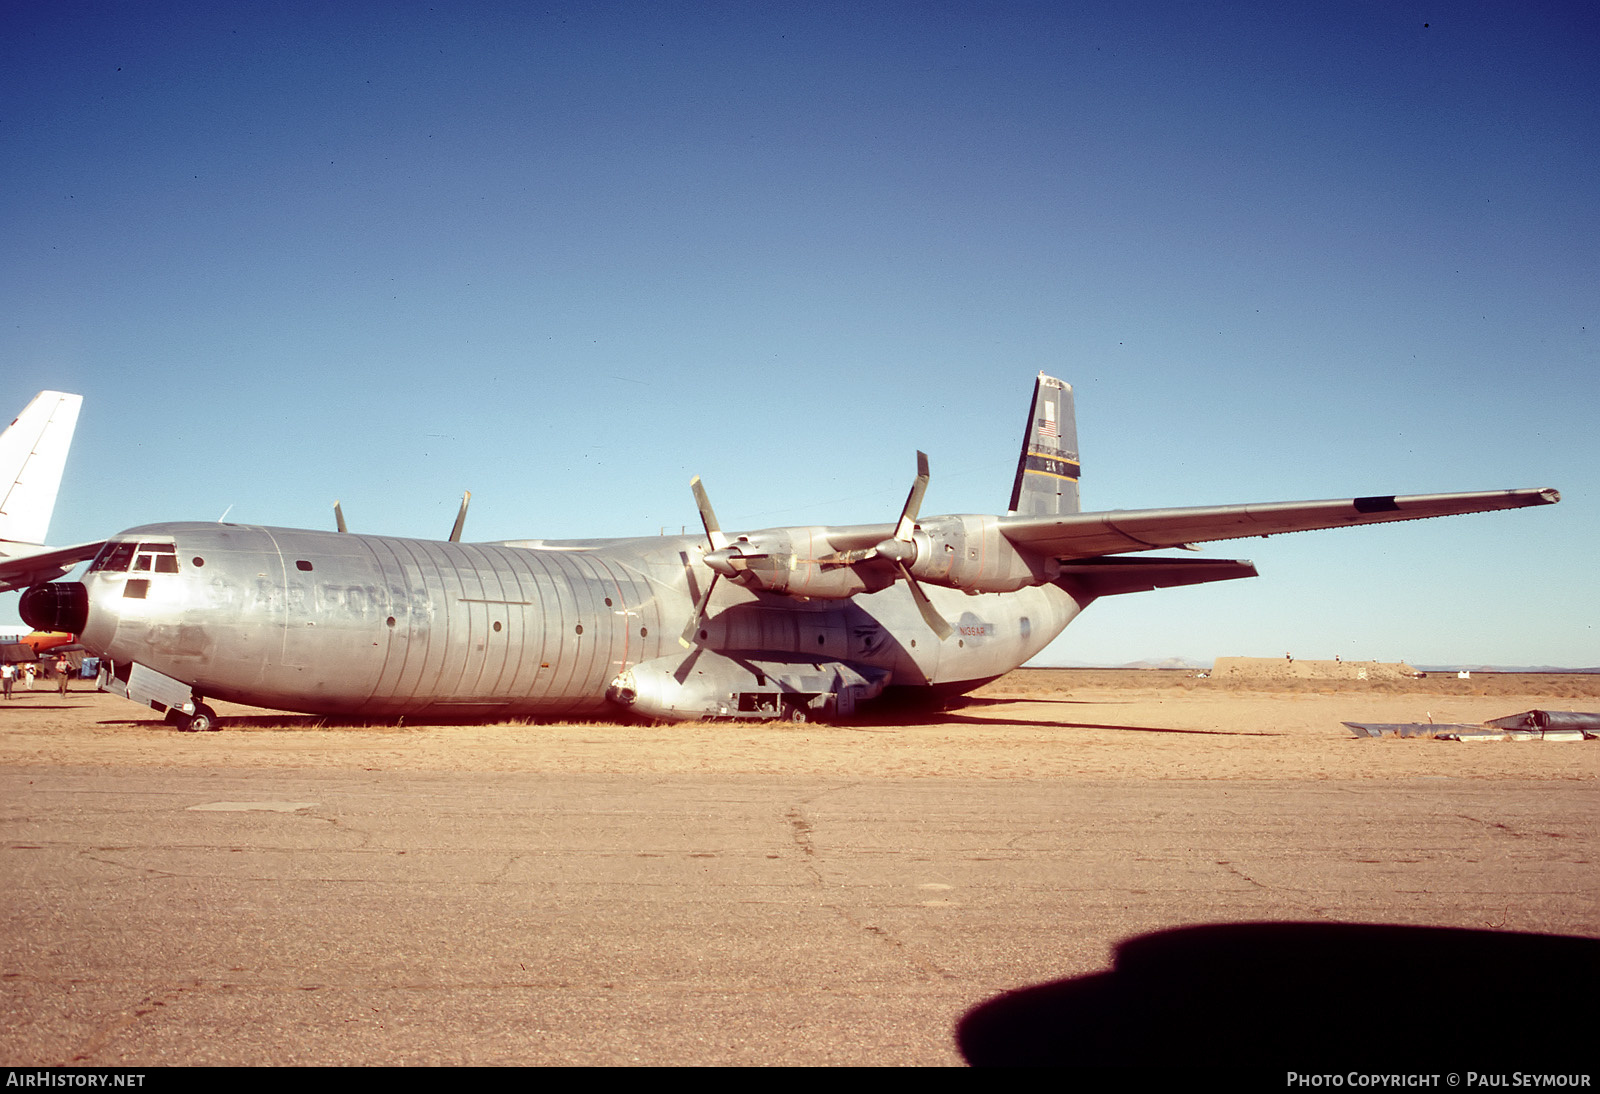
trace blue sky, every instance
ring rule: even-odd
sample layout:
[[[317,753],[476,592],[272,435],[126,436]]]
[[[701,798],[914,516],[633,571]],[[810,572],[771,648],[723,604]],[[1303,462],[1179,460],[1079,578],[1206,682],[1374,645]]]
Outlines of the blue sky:
[[[1556,485],[1565,501],[1551,509],[1213,545],[1207,554],[1255,559],[1261,579],[1097,603],[1049,652],[1050,658],[1113,663],[1148,656],[1296,656],[1599,665],[1595,484],[1600,463],[1600,15],[1591,5],[1390,3],[1308,5],[1048,4],[6,4],[0,5],[0,400],[15,410],[46,386],[86,397],[50,540],[77,542],[155,520],[205,519],[330,528],[335,497],[359,531],[443,537],[464,488],[474,491],[468,538],[627,536],[697,524],[688,477],[703,474],[725,527],[888,521],[899,510],[921,447],[934,467],[925,513],[1003,510],[1034,373],[1045,370],[1075,385],[1087,509]]]

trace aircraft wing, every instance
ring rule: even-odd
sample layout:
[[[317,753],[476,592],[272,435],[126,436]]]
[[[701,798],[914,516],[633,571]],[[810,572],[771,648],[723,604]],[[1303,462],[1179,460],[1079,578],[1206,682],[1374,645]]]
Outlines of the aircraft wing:
[[[1348,499],[1084,513],[1042,517],[1018,515],[1001,518],[1000,531],[1017,546],[1069,560],[1174,547],[1203,542],[1552,504],[1560,501],[1557,490],[1546,488],[1443,494],[1363,497]]]
[[[94,557],[103,545],[102,541],[57,548],[37,547],[30,545],[0,542],[0,592],[18,589],[58,578],[67,572],[77,563]]]

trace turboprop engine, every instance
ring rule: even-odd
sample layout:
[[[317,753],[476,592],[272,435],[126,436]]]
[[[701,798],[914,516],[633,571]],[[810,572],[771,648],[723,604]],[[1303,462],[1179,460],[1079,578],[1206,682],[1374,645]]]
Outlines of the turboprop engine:
[[[921,581],[964,590],[970,593],[1003,593],[1052,581],[1060,575],[1061,567],[1057,558],[1021,551],[1002,534],[997,516],[961,515],[940,517],[919,525],[913,539],[918,552],[910,565],[910,573]]]
[[[917,452],[918,474],[893,531],[838,545],[823,527],[779,529],[730,539],[721,529],[699,476],[691,484],[708,538],[702,558],[713,573],[680,640],[687,647],[700,628],[718,578],[725,577],[747,588],[797,597],[843,599],[885,588],[904,579],[927,625],[943,640],[953,632],[922,591],[919,580],[976,593],[1010,592],[1053,580],[1061,572],[1057,559],[1019,551],[1002,533],[997,516],[942,516],[919,525],[918,512],[930,478],[927,455]]]

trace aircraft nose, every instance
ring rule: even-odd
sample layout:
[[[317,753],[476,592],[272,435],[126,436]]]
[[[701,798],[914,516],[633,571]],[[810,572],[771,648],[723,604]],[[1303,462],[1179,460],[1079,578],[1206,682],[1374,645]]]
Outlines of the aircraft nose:
[[[55,582],[31,587],[24,592],[19,603],[19,613],[24,622],[38,631],[66,632],[77,635],[82,633],[87,622],[88,594],[86,586],[78,582]]]

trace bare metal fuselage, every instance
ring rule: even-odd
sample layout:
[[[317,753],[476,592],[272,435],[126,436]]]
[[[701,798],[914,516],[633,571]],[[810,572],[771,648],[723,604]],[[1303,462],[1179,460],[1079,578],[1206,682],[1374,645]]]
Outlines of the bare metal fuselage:
[[[930,591],[957,634],[941,643],[926,628],[903,584],[846,599],[800,600],[721,583],[703,622],[703,637],[693,652],[678,643],[709,573],[700,561],[705,542],[688,536],[525,546],[471,544],[208,523],[146,525],[115,536],[84,580],[91,605],[82,642],[113,661],[133,661],[192,686],[196,695],[294,711],[435,719],[616,714],[606,692],[622,671],[655,662],[671,670],[699,652],[846,663],[887,671],[888,685],[968,687],[1018,666],[1054,639],[1081,609],[1071,595],[1055,584],[976,596],[938,587]],[[105,564],[124,543],[122,566]]]

